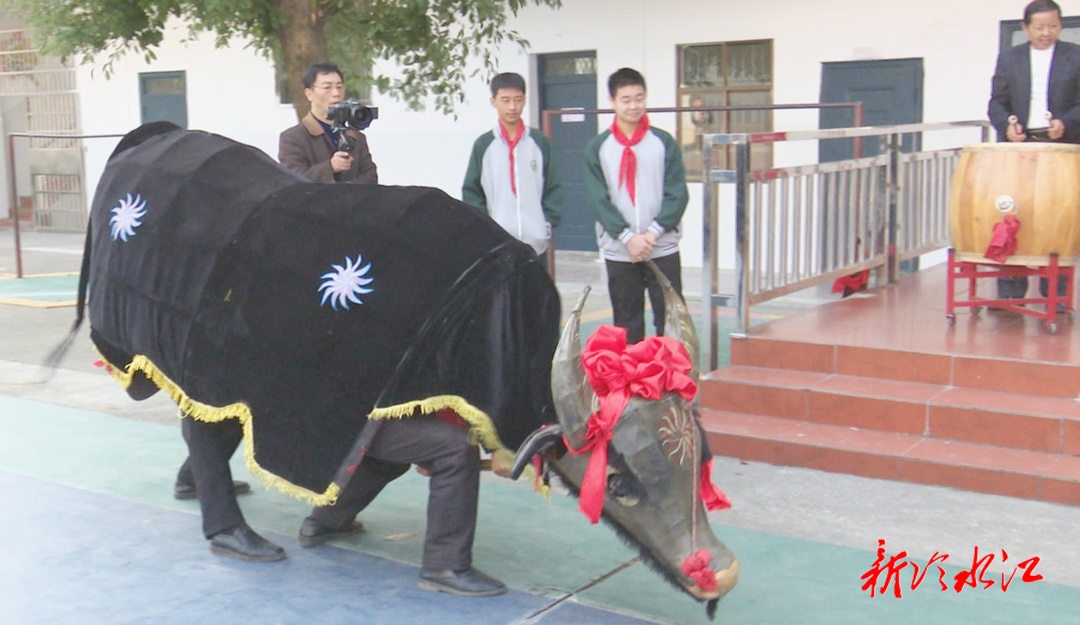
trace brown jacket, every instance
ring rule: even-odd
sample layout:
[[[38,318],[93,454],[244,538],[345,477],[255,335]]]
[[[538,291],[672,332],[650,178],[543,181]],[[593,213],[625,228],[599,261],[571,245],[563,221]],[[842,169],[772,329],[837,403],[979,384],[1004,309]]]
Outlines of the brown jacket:
[[[356,141],[350,155],[353,160],[350,170],[335,175],[330,164],[330,159],[335,151],[320,125],[310,112],[298,124],[280,133],[278,161],[285,167],[315,182],[378,183],[377,168],[371,157],[366,139],[363,133],[347,130],[348,135]]]

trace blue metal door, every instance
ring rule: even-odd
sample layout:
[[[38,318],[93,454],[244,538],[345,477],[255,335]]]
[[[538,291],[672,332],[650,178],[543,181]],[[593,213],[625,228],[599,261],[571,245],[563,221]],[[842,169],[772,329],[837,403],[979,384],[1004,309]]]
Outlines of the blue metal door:
[[[561,250],[597,250],[593,215],[586,201],[584,177],[584,147],[597,133],[597,120],[594,114],[574,114],[553,115],[551,141],[553,165],[562,186],[562,217],[556,233],[555,248]],[[538,68],[540,87],[540,110],[576,109],[597,109],[597,89],[594,51],[542,55],[539,59]]]
[[[824,103],[863,102],[863,125],[873,126],[922,123],[923,116],[923,59],[883,60],[823,63],[820,101]],[[849,139],[833,139],[819,142],[819,161],[826,162],[850,159],[854,154],[854,141]],[[820,113],[820,128],[840,128],[853,126],[852,112],[847,109],[822,109]],[[903,151],[918,150],[921,144],[921,135],[909,134],[903,137]],[[880,143],[875,140],[863,140],[862,156],[872,156],[880,153]]]

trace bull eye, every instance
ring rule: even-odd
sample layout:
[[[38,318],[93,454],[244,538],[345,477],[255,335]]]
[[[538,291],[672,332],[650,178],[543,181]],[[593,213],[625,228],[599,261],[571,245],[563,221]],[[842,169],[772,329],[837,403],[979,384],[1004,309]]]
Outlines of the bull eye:
[[[621,473],[609,473],[607,480],[607,488],[609,495],[622,505],[628,507],[636,506],[641,500],[640,486],[638,481],[632,477]]]

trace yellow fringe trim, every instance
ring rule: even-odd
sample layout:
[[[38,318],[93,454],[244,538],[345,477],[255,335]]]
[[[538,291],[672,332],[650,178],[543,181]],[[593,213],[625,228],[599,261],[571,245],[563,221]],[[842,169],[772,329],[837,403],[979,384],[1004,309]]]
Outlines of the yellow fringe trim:
[[[245,461],[248,469],[258,480],[268,487],[272,487],[286,494],[318,506],[330,505],[336,502],[340,489],[334,482],[321,494],[299,486],[262,468],[255,459],[252,415],[248,406],[239,402],[220,407],[211,406],[192,399],[175,383],[159,370],[149,359],[142,355],[136,355],[125,369],[116,366],[102,357],[111,375],[118,380],[125,389],[131,385],[135,371],[141,372],[172,398],[180,408],[181,417],[185,414],[199,420],[214,423],[230,418],[237,418],[243,427]]]
[[[208,405],[194,400],[143,355],[136,355],[124,370],[102,357],[109,372],[125,389],[129,387],[136,371],[143,373],[157,386],[168,394],[179,406],[181,418],[186,415],[202,421],[215,423],[230,418],[238,418],[243,428],[245,461],[248,469],[260,482],[279,491],[317,506],[333,505],[340,493],[339,487],[333,483],[321,494],[294,484],[261,467],[255,459],[252,415],[248,406],[240,402],[218,407]],[[514,453],[500,439],[490,417],[460,396],[442,395],[373,410],[367,417],[377,420],[409,417],[418,411],[422,414],[432,414],[443,409],[451,409],[465,421],[469,428],[469,441],[482,447],[508,465],[513,461]],[[550,489],[540,483],[532,465],[525,468],[522,476],[534,483],[534,489],[547,499],[550,495]]]
[[[499,450],[508,450],[499,438],[492,421],[488,415],[459,396],[453,395],[436,396],[373,410],[367,417],[377,420],[408,417],[418,411],[424,414],[432,414],[443,409],[450,409],[457,413],[469,426],[469,441],[474,444],[478,444],[488,451],[494,453]]]
[[[474,444],[478,444],[497,458],[505,466],[512,465],[515,453],[504,444],[499,437],[491,419],[486,413],[472,405],[462,397],[454,395],[443,395],[373,410],[367,417],[377,420],[408,417],[418,411],[424,414],[432,414],[443,409],[451,409],[469,425],[469,441]],[[524,470],[521,477],[534,483],[535,490],[547,499],[550,495],[550,488],[540,482],[533,466],[529,465]]]

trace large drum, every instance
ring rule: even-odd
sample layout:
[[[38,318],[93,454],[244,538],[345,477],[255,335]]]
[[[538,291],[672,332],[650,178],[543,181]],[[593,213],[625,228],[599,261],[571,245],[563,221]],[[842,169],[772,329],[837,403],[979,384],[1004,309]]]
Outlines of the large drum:
[[[1033,143],[990,143],[965,146],[960,155],[950,191],[950,236],[957,260],[967,262],[988,262],[984,255],[996,225],[1008,214],[1014,214],[1021,224],[1017,236],[1017,251],[1004,263],[1009,265],[1046,266],[1051,254],[1058,253],[1060,265],[1074,265],[1080,250],[1080,144]]]

